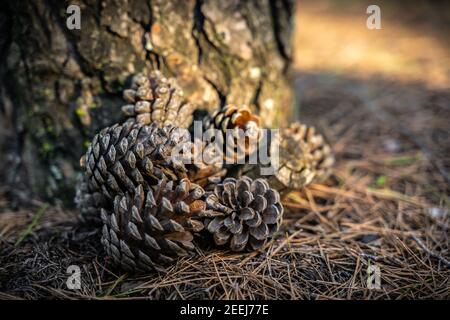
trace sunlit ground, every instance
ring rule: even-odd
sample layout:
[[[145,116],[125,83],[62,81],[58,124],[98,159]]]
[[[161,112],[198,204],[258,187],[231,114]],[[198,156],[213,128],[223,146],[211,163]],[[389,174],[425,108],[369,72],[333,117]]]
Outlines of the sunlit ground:
[[[308,72],[332,72],[366,78],[374,75],[409,81],[420,80],[430,86],[438,88],[446,88],[450,87],[449,26],[450,7],[442,4],[436,7],[425,2],[369,1],[344,1],[299,1],[297,6],[296,25],[294,37],[294,61],[297,70]],[[381,9],[381,30],[370,30],[366,27],[367,5],[377,3]]]
[[[400,292],[399,298],[423,296],[429,298],[449,297],[449,269],[438,268],[426,267],[422,276],[416,279],[416,272],[424,267],[429,259],[426,255],[419,261],[406,261],[402,251],[409,244],[408,254],[423,254],[433,247],[434,255],[445,259],[444,264],[449,265],[450,187],[450,91],[449,30],[450,2],[432,1],[433,5],[422,1],[355,1],[345,0],[325,1],[299,1],[297,8],[294,44],[296,111],[301,122],[313,125],[326,136],[336,156],[334,176],[340,183],[332,185],[328,192],[362,192],[367,197],[360,203],[354,198],[330,202],[330,194],[324,195],[325,203],[333,205],[330,210],[325,205],[322,211],[315,209],[315,203],[301,193],[290,195],[286,207],[291,210],[293,218],[303,222],[306,218],[298,210],[298,203],[304,204],[307,214],[317,212],[318,237],[334,237],[334,233],[322,232],[329,221],[345,234],[347,226],[362,234],[376,234],[380,241],[377,257],[396,257],[405,262],[402,266],[392,268],[391,262],[381,265],[383,286],[388,298],[393,299],[391,293]],[[369,4],[378,4],[381,9],[381,30],[369,30],[366,26],[366,9]],[[344,251],[361,240],[344,235],[336,237],[343,242],[333,242]],[[417,288],[429,288],[422,279],[429,277],[443,276],[442,288],[436,281],[429,295]],[[349,206],[338,208],[343,202]],[[411,267],[411,274],[403,273]],[[424,219],[414,221],[419,215]],[[310,223],[301,227],[310,228]]]
[[[347,129],[354,134],[354,138],[343,143],[335,143],[335,148],[345,152],[360,143],[364,154],[358,156],[371,158],[373,154],[386,152],[384,145],[394,139],[399,146],[403,144],[398,150],[406,150],[408,144],[423,154],[446,181],[450,183],[450,132],[448,122],[450,115],[450,29],[450,3],[442,1],[414,1],[410,2],[388,1],[317,0],[317,1],[298,1],[295,23],[294,45],[296,109],[301,121],[322,127],[324,132],[334,139],[341,135],[342,123],[347,120],[351,126]],[[367,6],[375,3],[381,8],[381,30],[371,30],[367,28]],[[378,128],[371,131],[369,127]]]

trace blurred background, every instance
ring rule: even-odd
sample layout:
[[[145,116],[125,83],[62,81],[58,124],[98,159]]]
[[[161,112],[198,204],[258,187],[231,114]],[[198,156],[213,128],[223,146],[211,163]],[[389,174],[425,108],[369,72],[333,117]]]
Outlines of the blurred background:
[[[325,133],[342,160],[369,161],[388,161],[392,156],[410,159],[404,163],[416,163],[416,157],[427,160],[432,169],[422,172],[418,167],[407,169],[399,165],[390,173],[395,176],[386,179],[386,173],[379,164],[372,168],[365,168],[364,173],[375,173],[373,180],[388,181],[391,187],[403,193],[408,192],[405,184],[395,178],[406,174],[426,186],[433,185],[448,194],[450,159],[449,119],[450,115],[450,57],[449,52],[450,36],[450,1],[413,1],[409,2],[389,1],[357,1],[345,0],[323,1],[298,1],[296,15],[294,40],[294,64],[296,72],[295,91],[302,121],[316,125]],[[368,30],[366,23],[369,14],[365,13],[370,4],[377,4],[381,10],[381,29]],[[436,184],[431,177],[437,171]]]
[[[294,45],[295,52],[294,59],[296,69],[300,72],[318,72],[359,77],[365,79],[375,76],[380,76],[401,81],[419,81],[431,87],[449,89],[450,65],[449,51],[450,37],[449,29],[450,15],[450,2],[446,1],[385,1],[319,0],[317,1],[298,1],[297,6]],[[367,17],[366,10],[370,4],[377,4],[381,10],[381,30],[369,30],[366,26]]]

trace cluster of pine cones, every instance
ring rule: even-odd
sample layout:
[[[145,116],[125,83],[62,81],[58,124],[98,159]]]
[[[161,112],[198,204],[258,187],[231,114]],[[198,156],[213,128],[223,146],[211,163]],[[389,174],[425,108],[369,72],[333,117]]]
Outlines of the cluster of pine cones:
[[[196,162],[186,164],[171,157],[172,151],[185,143],[188,149],[193,146],[186,141],[184,133],[192,124],[194,106],[186,101],[181,90],[174,79],[167,79],[158,72],[139,74],[134,77],[131,88],[124,91],[123,95],[128,104],[121,108],[126,119],[121,123],[103,129],[93,139],[86,153],[80,160],[83,173],[77,188],[76,202],[84,221],[102,226],[102,242],[106,252],[116,264],[129,271],[142,272],[153,270],[163,270],[178,258],[193,253],[200,242],[207,242],[236,251],[247,251],[261,249],[280,227],[284,210],[277,190],[287,190],[301,187],[311,182],[326,178],[334,161],[330,149],[321,136],[313,128],[295,123],[284,129],[271,142],[271,146],[279,145],[278,169],[270,180],[275,180],[276,189],[270,186],[268,180],[254,166],[201,163]],[[247,108],[227,105],[202,119],[202,129],[214,128],[224,132],[228,129],[242,129],[251,136],[258,136],[261,130],[259,118]],[[244,144],[244,158],[257,151],[248,144]],[[223,150],[224,157],[238,158],[234,150]],[[205,151],[209,146],[203,142],[199,151]]]

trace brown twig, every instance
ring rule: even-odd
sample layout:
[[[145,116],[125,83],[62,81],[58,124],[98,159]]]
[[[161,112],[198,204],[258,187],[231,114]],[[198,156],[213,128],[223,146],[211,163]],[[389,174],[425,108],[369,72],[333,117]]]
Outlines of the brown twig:
[[[446,267],[450,268],[450,261],[448,260],[440,254],[429,249],[423,242],[423,241],[416,236],[411,236],[411,237],[421,248],[423,250],[430,256],[437,259],[443,263]]]

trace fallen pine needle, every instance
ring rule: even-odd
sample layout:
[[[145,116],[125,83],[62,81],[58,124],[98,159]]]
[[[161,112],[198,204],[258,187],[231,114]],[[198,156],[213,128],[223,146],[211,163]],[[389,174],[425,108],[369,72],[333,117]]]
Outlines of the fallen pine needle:
[[[18,239],[15,244],[15,246],[17,246],[31,233],[38,222],[48,207],[49,205],[46,203],[42,205],[36,214],[33,218],[31,223],[28,226],[26,230],[22,233]]]
[[[429,255],[439,260],[440,261],[449,268],[450,268],[450,261],[448,260],[440,254],[435,252],[431,250],[424,244],[422,240],[415,236],[411,236],[412,238],[421,248],[423,250]]]

